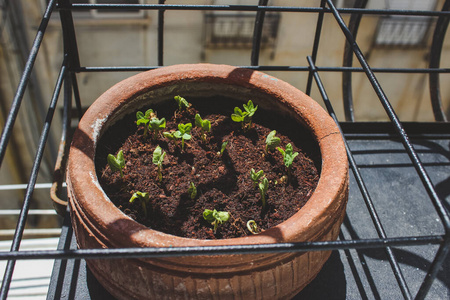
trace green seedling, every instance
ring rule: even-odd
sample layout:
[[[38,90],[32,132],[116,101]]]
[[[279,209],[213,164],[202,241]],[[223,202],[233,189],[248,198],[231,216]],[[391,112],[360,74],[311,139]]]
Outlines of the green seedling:
[[[137,191],[132,196],[129,201],[129,203],[134,203],[135,200],[138,199],[140,200],[142,207],[146,218],[147,216],[147,205],[149,202],[149,193]]]
[[[246,225],[249,231],[253,234],[258,234],[259,232],[259,230],[257,224],[254,220],[249,220]]]
[[[201,137],[204,143],[205,141],[206,143],[206,132],[210,132],[211,128],[211,124],[209,120],[205,119],[202,119],[200,115],[197,113],[195,116],[195,125],[201,129]]]
[[[192,200],[196,198],[197,194],[197,189],[194,183],[192,182],[190,182],[190,185],[188,189],[188,193],[190,197]]]
[[[291,144],[289,142],[286,146],[285,150],[280,147],[277,147],[277,148],[283,156],[284,163],[287,169],[288,173],[288,177],[290,177],[291,169],[291,167],[295,158],[299,153],[297,152],[293,152],[293,148]]]
[[[120,150],[117,155],[117,157],[111,154],[108,154],[107,159],[107,161],[110,167],[113,172],[119,171],[120,173],[121,178],[123,178],[124,174],[123,173],[123,169],[125,166],[125,162],[123,152],[124,151]]]
[[[159,146],[157,146],[153,153],[153,159],[152,157],[153,164],[155,164],[158,168],[158,178],[161,183],[162,180],[162,166],[164,158],[166,154],[166,152],[162,151],[161,147]]]
[[[218,152],[219,156],[221,157],[223,154],[228,144],[228,141],[224,141],[221,146],[220,152]]]
[[[254,188],[256,188],[260,180],[264,175],[263,169],[257,172],[252,168],[250,172],[250,176],[253,183]]]
[[[256,104],[256,107],[250,99],[247,104],[243,104],[244,111],[243,111],[238,107],[234,107],[234,112],[231,116],[232,120],[236,122],[241,122],[242,126],[243,130],[244,128],[245,130],[246,124],[248,128],[251,128],[252,122],[252,118],[258,107]]]
[[[139,111],[136,113],[136,119],[137,119],[136,123],[139,127],[142,123],[144,126],[144,137],[146,137],[148,132],[148,124],[151,118],[156,117],[156,115],[153,111],[152,109],[148,109],[145,113],[145,115],[143,112]]]
[[[281,141],[280,138],[275,136],[276,134],[276,130],[273,130],[267,135],[265,143],[266,143],[265,152],[268,153],[268,151],[272,151],[279,145]]]
[[[185,140],[189,140],[191,139],[191,135],[190,133],[192,128],[192,124],[190,123],[184,124],[180,123],[179,125],[178,123],[178,131],[174,132],[174,136],[178,139],[181,139],[182,141],[182,149],[184,152],[184,142]]]
[[[175,135],[175,132],[163,132],[163,136],[168,139],[172,141],[176,144],[177,144],[178,139]]]
[[[266,204],[266,194],[268,190],[268,179],[264,177],[260,183],[259,184],[259,189],[261,197],[262,205],[263,209],[265,208]]]
[[[153,140],[156,140],[160,131],[164,129],[166,126],[166,119],[164,118],[159,119],[155,117],[153,118],[151,118],[151,119],[148,126],[149,130],[153,132]]]
[[[215,208],[214,210],[205,209],[203,213],[203,218],[214,226],[214,234],[215,234],[220,223],[221,224],[229,220],[230,216],[229,212],[219,211],[218,212]]]
[[[181,110],[185,109],[189,108],[191,104],[184,98],[180,96],[175,96],[174,99],[177,103],[179,108],[179,111],[183,111]]]

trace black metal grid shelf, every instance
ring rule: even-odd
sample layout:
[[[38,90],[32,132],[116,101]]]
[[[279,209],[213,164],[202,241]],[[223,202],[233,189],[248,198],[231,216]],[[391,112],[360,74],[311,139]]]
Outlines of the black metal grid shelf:
[[[448,190],[450,126],[443,111],[439,91],[439,74],[449,73],[450,69],[440,67],[440,54],[450,17],[449,0],[445,1],[441,11],[365,10],[367,0],[356,1],[355,8],[337,9],[331,0],[322,0],[317,7],[268,6],[268,0],[260,0],[258,5],[171,5],[162,0],[157,4],[128,5],[124,4],[71,4],[69,0],[50,0],[38,30],[0,139],[0,163],[4,156],[38,52],[51,16],[55,9],[59,11],[63,33],[64,57],[41,135],[12,246],[10,251],[0,253],[0,259],[8,261],[0,293],[1,299],[7,299],[16,260],[55,259],[55,266],[48,298],[104,299],[108,295],[95,281],[85,267],[83,259],[96,258],[108,259],[122,257],[158,257],[188,255],[335,250],[331,258],[317,278],[297,297],[339,299],[389,298],[424,299],[428,293],[432,297],[448,297],[450,280],[444,269],[449,264],[447,256],[450,249],[450,217],[446,200]],[[251,11],[256,13],[250,65],[240,67],[268,71],[308,72],[307,95],[313,87],[317,88],[329,113],[340,127],[344,136],[351,169],[351,186],[348,212],[338,241],[242,246],[147,249],[108,249],[76,250],[70,227],[66,216],[58,249],[53,251],[19,251],[25,225],[44,150],[59,96],[63,91],[65,116],[63,142],[66,138],[72,99],[81,118],[82,111],[76,75],[83,72],[120,72],[143,71],[163,66],[164,54],[164,13],[169,10],[222,11]],[[133,10],[137,9],[158,11],[158,45],[157,50],[158,66],[108,67],[80,66],[72,13],[76,10],[103,9],[114,10]],[[437,20],[430,52],[430,67],[417,69],[371,68],[355,40],[361,18],[367,15],[390,15],[431,16]],[[318,15],[313,48],[305,66],[265,66],[259,64],[261,33],[266,12],[312,13]],[[401,123],[375,75],[378,72],[405,73],[429,73],[431,100],[436,123]],[[390,120],[386,123],[368,123],[354,122],[351,77],[354,72],[364,72]],[[324,14],[332,15],[347,41],[343,67],[316,66]],[[338,120],[320,76],[324,72],[342,72],[346,122]],[[390,190],[393,183],[407,187],[402,194]],[[351,14],[348,27],[343,20],[343,14]],[[415,228],[412,224],[426,220],[425,225]],[[352,67],[353,56],[362,67]],[[332,288],[334,294],[325,294],[328,286]],[[387,196],[373,197],[383,191]]]

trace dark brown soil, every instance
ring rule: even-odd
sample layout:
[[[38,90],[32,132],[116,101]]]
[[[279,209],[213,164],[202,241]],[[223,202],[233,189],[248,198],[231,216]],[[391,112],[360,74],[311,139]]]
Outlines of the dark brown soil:
[[[181,151],[181,143],[177,145],[161,136],[156,141],[142,136],[143,128],[136,126],[134,115],[128,116],[108,130],[101,138],[97,152],[96,166],[101,186],[115,205],[133,219],[153,229],[183,237],[206,239],[214,239],[239,237],[251,234],[246,226],[247,221],[255,220],[260,230],[265,230],[278,224],[289,218],[304,205],[317,185],[320,167],[320,155],[316,144],[308,133],[298,125],[284,116],[278,116],[259,108],[254,117],[252,128],[244,132],[240,124],[232,121],[230,117],[235,105],[243,108],[241,104],[225,98],[215,102],[187,99],[193,104],[188,111],[174,113],[177,109],[176,102],[152,108],[157,111],[159,118],[165,117],[167,121],[166,131],[176,130],[178,122],[195,124],[194,117],[198,111],[202,118],[211,120],[212,128],[205,143],[200,138],[200,130],[194,126],[191,140],[186,142],[184,151]],[[281,138],[280,146],[285,147],[287,143],[292,143],[295,151],[300,153],[293,162],[291,180],[286,180],[287,172],[280,152],[276,150],[266,155],[264,151],[266,135],[273,129],[277,130],[277,136]],[[257,171],[262,169],[269,182],[266,208],[262,208],[261,197],[258,189],[254,187],[250,177],[250,171],[253,167]],[[231,214],[230,220],[220,225],[216,233],[213,232],[213,226],[202,218],[204,209],[227,211]],[[126,163],[123,179],[118,172],[112,173],[105,160],[109,153],[116,155],[119,149],[123,150]],[[166,153],[162,171],[163,179],[160,183],[157,178],[157,168],[152,162],[152,154],[158,144]],[[139,200],[130,205],[129,200],[135,191],[147,192],[151,194],[146,218]],[[190,182],[194,183],[198,191],[197,197],[192,201],[187,192]],[[223,141],[229,142],[225,152],[221,158],[218,154]]]

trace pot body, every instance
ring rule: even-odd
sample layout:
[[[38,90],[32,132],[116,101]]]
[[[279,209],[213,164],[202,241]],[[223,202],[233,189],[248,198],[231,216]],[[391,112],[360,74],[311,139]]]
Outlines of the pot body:
[[[83,117],[74,136],[68,161],[67,182],[72,221],[79,248],[173,247],[280,243],[336,240],[344,216],[348,193],[348,166],[346,152],[339,130],[327,113],[314,100],[285,82],[260,72],[221,65],[197,64],[166,67],[138,74],[115,85],[96,100]],[[274,111],[282,117],[292,118],[308,129],[316,140],[321,153],[322,163],[318,185],[305,206],[286,221],[257,235],[223,240],[197,240],[178,237],[152,230],[134,221],[119,210],[108,198],[98,183],[94,163],[96,146],[100,136],[107,128],[126,115],[162,101],[171,101],[176,94],[186,97],[225,96],[246,102],[250,99],[264,109]],[[87,264],[100,283],[112,294],[119,299],[288,299],[295,295],[316,276],[330,255],[329,251],[318,252],[177,257],[152,259],[132,259],[88,260]]]

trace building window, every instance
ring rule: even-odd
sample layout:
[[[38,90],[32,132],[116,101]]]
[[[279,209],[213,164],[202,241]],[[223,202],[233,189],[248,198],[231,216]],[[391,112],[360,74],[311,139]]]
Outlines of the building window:
[[[207,48],[248,48],[252,47],[253,34],[255,21],[255,14],[236,14],[214,13],[205,13],[205,29],[204,46]],[[277,35],[280,16],[279,14],[267,13],[265,16],[262,33],[261,42],[261,49],[273,47],[275,43]]]
[[[382,46],[419,46],[424,45],[430,24],[432,18],[425,16],[387,16],[380,18],[375,37],[375,45]],[[434,10],[436,4],[436,0],[388,0],[389,9],[408,10]]]

